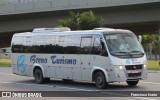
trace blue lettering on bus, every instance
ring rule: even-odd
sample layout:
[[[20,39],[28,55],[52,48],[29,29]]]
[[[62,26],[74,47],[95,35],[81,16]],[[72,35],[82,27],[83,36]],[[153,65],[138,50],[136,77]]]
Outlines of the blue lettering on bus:
[[[57,56],[51,56],[52,63],[55,64],[68,64],[73,65],[71,64],[75,65],[77,62],[77,60],[75,59],[65,59],[63,55],[63,58],[59,59],[58,60]]]
[[[51,56],[52,63],[55,64],[56,64],[56,61],[54,59],[57,57],[55,56]]]
[[[34,63],[32,64],[37,63],[47,63],[47,58],[37,58],[36,55],[32,55],[30,58],[30,62]]]
[[[52,64],[67,64],[74,65],[78,62],[77,61],[76,59],[65,59],[64,56],[61,58],[56,58],[58,57],[54,55],[54,56],[49,57],[51,58]],[[37,63],[47,63],[48,59],[46,58],[39,58],[35,56],[37,55],[32,55],[30,58],[30,62],[34,63],[32,64]]]

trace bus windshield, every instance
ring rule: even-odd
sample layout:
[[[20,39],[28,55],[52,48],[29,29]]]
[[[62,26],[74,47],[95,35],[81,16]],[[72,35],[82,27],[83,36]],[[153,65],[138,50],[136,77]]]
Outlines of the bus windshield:
[[[144,51],[141,45],[138,41],[136,37],[132,34],[134,33],[114,33],[112,34],[106,34],[105,37],[108,48],[111,55],[121,58],[139,57],[142,57],[144,55]]]

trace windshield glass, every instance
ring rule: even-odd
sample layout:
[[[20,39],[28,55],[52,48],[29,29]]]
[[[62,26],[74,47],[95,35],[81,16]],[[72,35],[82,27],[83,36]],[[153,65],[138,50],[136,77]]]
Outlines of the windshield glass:
[[[105,37],[108,48],[111,54],[118,57],[122,58],[137,57],[142,57],[144,54],[143,48],[142,47],[135,36],[134,37],[133,33],[114,33],[112,34],[106,34]]]

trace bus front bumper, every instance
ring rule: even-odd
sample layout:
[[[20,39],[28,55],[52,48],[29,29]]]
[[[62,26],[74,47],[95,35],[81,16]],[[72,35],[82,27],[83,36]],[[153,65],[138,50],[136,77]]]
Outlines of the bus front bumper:
[[[117,78],[115,78],[117,82],[126,82],[128,80],[145,80],[147,77],[148,72],[147,69],[135,70],[127,70],[116,68],[115,71],[116,71],[116,75],[114,76]]]

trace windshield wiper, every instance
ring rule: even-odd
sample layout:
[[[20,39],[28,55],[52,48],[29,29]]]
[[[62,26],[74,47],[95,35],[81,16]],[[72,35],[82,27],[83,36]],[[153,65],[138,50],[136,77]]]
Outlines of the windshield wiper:
[[[140,51],[132,51],[129,53],[142,53],[140,54],[144,55],[144,53]]]
[[[132,56],[134,55],[130,54],[130,52],[112,52],[115,53],[122,53]]]

